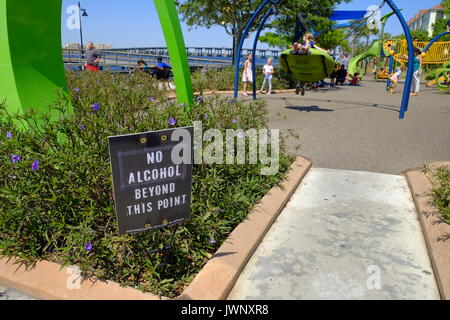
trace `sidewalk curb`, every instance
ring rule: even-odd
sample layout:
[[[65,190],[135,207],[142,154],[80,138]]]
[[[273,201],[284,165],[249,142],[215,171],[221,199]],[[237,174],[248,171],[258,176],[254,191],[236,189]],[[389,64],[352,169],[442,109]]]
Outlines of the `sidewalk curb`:
[[[287,178],[282,184],[282,188],[274,188],[266,194],[247,219],[237,227],[195,278],[191,284],[178,299],[189,300],[218,300],[226,299],[231,291],[240,274],[251,257],[278,216],[286,205],[304,177],[311,167],[312,163],[309,159],[298,157],[291,167],[291,170]]]
[[[299,156],[291,166],[286,178],[281,184],[281,188],[275,187],[270,190],[253,210],[245,221],[238,225],[214,255],[197,275],[181,296],[174,299],[194,299],[203,300],[226,299],[241,272],[268,230],[285,206],[312,165],[310,160]],[[38,262],[32,267],[27,269],[22,265],[17,264],[15,259],[2,258],[0,262],[0,284],[39,299],[62,300],[168,300],[169,298],[160,296],[150,293],[145,293],[130,287],[123,287],[112,281],[102,281],[95,278],[83,279],[77,289],[69,289],[76,277],[69,267],[63,267],[56,263],[45,261]]]
[[[427,246],[441,296],[442,300],[450,300],[450,240],[444,241],[440,240],[444,234],[450,234],[450,225],[443,223],[439,223],[439,219],[436,217],[439,213],[437,209],[429,204],[432,199],[429,193],[432,186],[426,175],[421,172],[422,168],[413,168],[403,172],[408,182],[418,215]],[[436,162],[431,165],[432,169],[446,164],[450,166],[450,162]]]

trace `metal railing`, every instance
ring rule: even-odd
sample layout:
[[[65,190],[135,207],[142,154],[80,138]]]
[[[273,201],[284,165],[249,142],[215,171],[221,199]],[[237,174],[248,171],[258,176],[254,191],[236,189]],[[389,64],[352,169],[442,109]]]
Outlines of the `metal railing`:
[[[133,67],[137,65],[138,60],[143,60],[149,65],[157,63],[157,58],[162,56],[163,61],[170,64],[170,56],[166,55],[149,54],[104,50],[97,50],[101,55],[100,63],[104,65]],[[223,67],[232,65],[232,61],[227,59],[200,58],[196,57],[188,56],[188,62],[190,66],[201,66],[210,65]],[[83,55],[84,50],[82,51],[78,49],[63,49],[63,58],[65,64],[81,64],[85,62]]]

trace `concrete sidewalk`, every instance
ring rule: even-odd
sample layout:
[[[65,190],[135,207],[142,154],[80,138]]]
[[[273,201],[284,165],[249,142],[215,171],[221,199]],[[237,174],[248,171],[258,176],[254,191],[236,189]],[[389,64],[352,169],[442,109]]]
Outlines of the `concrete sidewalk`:
[[[3,300],[37,300],[33,298],[24,294],[11,289],[0,285],[0,301]]]
[[[440,299],[439,293],[422,232],[406,180],[403,176],[312,168],[247,265],[230,295],[229,299],[410,299]]]

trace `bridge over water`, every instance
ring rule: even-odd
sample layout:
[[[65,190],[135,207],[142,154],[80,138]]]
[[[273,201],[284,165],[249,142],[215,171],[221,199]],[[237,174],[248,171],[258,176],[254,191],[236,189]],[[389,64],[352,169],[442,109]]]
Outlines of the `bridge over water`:
[[[186,50],[188,56],[205,57],[232,57],[233,53],[233,49],[229,48],[221,47],[187,47]],[[166,47],[140,47],[136,48],[124,48],[112,49],[108,51],[116,51],[134,53],[141,53],[153,55],[168,55],[168,51]],[[273,49],[257,49],[254,57],[262,59],[272,57],[277,59],[281,51]],[[252,49],[243,49],[241,54],[245,55],[252,52]]]
[[[153,65],[157,63],[157,58],[162,57],[163,61],[170,64],[170,58],[167,48],[162,47],[154,48],[132,48],[118,49],[98,50],[101,55],[101,59],[100,64],[108,69],[112,70],[117,69],[119,73],[123,71],[132,72],[138,60],[142,59],[149,65]],[[187,48],[188,60],[191,69],[202,68],[206,66],[217,68],[227,67],[232,65],[232,49],[224,48]],[[78,68],[84,66],[85,60],[80,49],[63,49],[63,55],[65,66]],[[258,65],[264,65],[267,57],[273,57],[275,66],[278,62],[278,56],[281,51],[273,50],[261,50],[257,50],[256,61]],[[243,49],[243,57],[248,53],[253,51],[250,49]]]

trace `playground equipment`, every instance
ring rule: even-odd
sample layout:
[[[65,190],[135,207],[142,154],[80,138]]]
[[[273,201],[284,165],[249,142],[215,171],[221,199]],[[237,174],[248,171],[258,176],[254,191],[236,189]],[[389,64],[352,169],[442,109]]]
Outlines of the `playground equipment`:
[[[381,40],[379,40],[374,42],[368,51],[357,56],[350,60],[348,68],[348,74],[353,75],[357,72],[362,73],[359,69],[358,64],[363,60],[373,57],[379,57],[381,52],[381,57],[385,57],[389,56],[389,52],[387,48],[383,45]]]
[[[21,1],[13,0],[0,0],[0,101],[6,100],[8,109],[11,113],[22,112],[31,109],[44,113],[48,111],[48,104],[55,100],[57,89],[67,92],[63,60],[61,38],[61,22],[62,0]],[[180,24],[174,1],[170,0],[154,0],[170,55],[179,102],[191,106],[193,101],[192,88],[184,41]]]
[[[445,91],[450,90],[450,61],[444,66],[445,67],[438,70],[437,69],[436,80],[436,85],[440,90]]]
[[[441,59],[445,59],[445,57],[449,58],[448,62],[441,69],[437,70],[436,75],[435,83],[438,88],[443,91],[450,90],[450,42],[444,42],[446,45],[442,53],[443,53],[444,57],[440,55],[436,58]],[[437,45],[442,47],[442,43],[436,42],[442,37],[450,34],[450,31],[448,31],[436,36],[428,45],[425,49],[423,55],[426,58],[433,55],[433,53],[436,54],[435,51],[442,52],[434,47]],[[450,19],[447,24],[449,30],[450,30]],[[436,49],[437,50],[430,50],[430,48]]]
[[[304,82],[313,82],[322,80],[330,75],[335,67],[335,63],[332,57],[320,50],[311,48],[309,50],[311,54],[301,55],[296,55],[290,54],[291,50],[286,50],[281,54],[280,65],[283,70],[294,77],[294,79]]]
[[[450,89],[449,79],[450,65],[450,41],[442,42],[438,42],[439,39],[444,36],[450,34],[450,32],[444,32],[433,39],[429,42],[423,42],[417,41],[413,42],[415,47],[422,49],[423,65],[429,65],[444,64],[443,68],[436,71],[436,79],[433,81],[428,83],[429,86],[433,85],[437,85],[438,88],[445,91]],[[397,42],[392,46],[391,57],[392,59],[404,67],[408,61],[406,40],[402,40]],[[395,68],[392,64],[390,72]]]
[[[414,64],[413,60],[414,56],[414,49],[411,34],[408,26],[403,16],[393,0],[384,0],[382,5],[387,4],[390,6],[394,13],[398,18],[402,26],[407,40],[409,57],[408,66],[408,70],[400,111],[400,119],[403,119],[408,108],[409,101],[410,97],[409,92],[411,87],[413,74],[413,68]],[[234,92],[234,97],[236,100],[238,96],[239,78],[239,69],[241,57],[241,51],[243,47],[244,41],[247,37],[250,28],[256,19],[267,5],[273,7],[280,4],[282,0],[264,0],[263,2],[254,13],[248,22],[242,34],[240,42],[237,48],[237,52],[235,60],[235,69]],[[260,24],[255,38],[254,47],[255,48],[258,41],[260,32],[264,26],[268,17],[272,12],[270,9],[269,12],[264,18]],[[253,98],[256,99],[256,84],[254,84]],[[255,70],[256,66],[253,61],[252,66],[254,74],[256,74]],[[310,55],[308,56],[312,57],[315,55]]]

